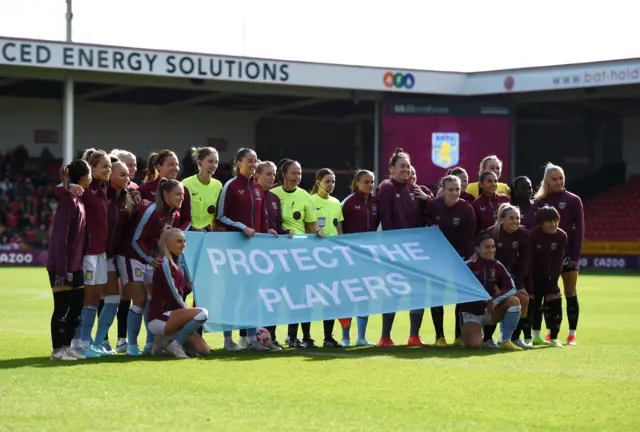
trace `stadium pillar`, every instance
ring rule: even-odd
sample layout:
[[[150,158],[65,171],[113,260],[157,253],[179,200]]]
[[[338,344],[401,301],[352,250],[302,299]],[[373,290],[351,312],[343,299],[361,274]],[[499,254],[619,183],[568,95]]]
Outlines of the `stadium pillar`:
[[[63,164],[69,164],[74,158],[74,83],[68,71],[64,84],[63,107]],[[66,42],[72,42],[72,21],[73,17],[72,8],[72,0],[66,0],[67,5],[66,20]]]

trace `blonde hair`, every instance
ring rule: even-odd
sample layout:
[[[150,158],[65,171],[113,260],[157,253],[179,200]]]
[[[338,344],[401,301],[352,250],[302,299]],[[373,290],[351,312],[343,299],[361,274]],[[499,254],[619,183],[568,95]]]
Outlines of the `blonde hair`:
[[[174,260],[173,257],[166,244],[169,240],[177,236],[185,237],[184,233],[178,228],[171,227],[164,229],[160,236],[158,244],[159,250],[162,256],[168,258],[169,262],[174,268],[178,268],[177,264]]]
[[[107,152],[93,148],[90,148],[85,150],[83,154],[82,159],[86,161],[90,166],[95,167],[102,158],[105,157],[110,160],[107,156]]]
[[[486,167],[489,161],[496,161],[502,168],[502,161],[495,155],[489,155],[482,159],[479,169],[479,173],[481,173],[484,171],[486,171]]]
[[[499,207],[496,220],[494,224],[490,229],[491,236],[496,240],[498,239],[500,230],[500,220],[506,216],[509,211],[515,211],[520,216],[520,209],[516,206],[509,203],[502,203]]]
[[[112,149],[110,153],[110,155],[115,157],[124,162],[124,159],[129,158],[130,158],[137,162],[137,159],[135,155],[131,152],[125,150],[119,149]]]
[[[541,182],[538,190],[535,195],[535,198],[539,199],[543,199],[547,197],[550,191],[549,185],[547,181],[549,175],[554,172],[560,172],[564,177],[564,171],[561,167],[550,162],[548,162],[545,167],[544,172],[543,178]]]

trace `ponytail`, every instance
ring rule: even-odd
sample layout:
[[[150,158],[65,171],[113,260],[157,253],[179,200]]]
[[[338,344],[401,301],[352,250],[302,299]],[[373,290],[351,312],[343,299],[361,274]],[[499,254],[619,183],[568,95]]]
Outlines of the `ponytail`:
[[[90,175],[91,171],[89,165],[84,159],[78,159],[71,162],[70,164],[62,166],[60,170],[60,178],[64,188],[68,190],[69,184],[78,184],[83,177]]]
[[[326,175],[334,175],[333,171],[331,169],[327,168],[323,168],[319,170],[318,170],[315,177],[315,181],[314,185],[310,194],[313,195],[318,193],[319,188],[319,184]]]
[[[157,176],[156,161],[158,153],[152,152],[149,156],[147,161],[146,170],[144,181],[144,183],[151,182],[155,180]]]
[[[500,221],[503,217],[504,218],[509,211],[514,211],[519,214],[520,214],[519,208],[509,203],[502,203],[499,207],[497,214],[496,220],[493,226],[491,226],[488,230],[490,234],[496,241],[498,240],[501,226]]]
[[[162,212],[164,208],[165,202],[164,195],[169,192],[170,192],[177,187],[181,187],[181,183],[179,181],[172,179],[164,179],[164,178],[160,180],[156,194],[156,211]]]
[[[63,165],[60,169],[60,179],[63,186],[65,190],[68,190],[68,187],[71,182],[69,178],[68,167],[68,165]]]
[[[351,183],[351,189],[352,193],[356,192],[358,188],[357,184],[363,176],[368,174],[375,178],[375,176],[373,172],[369,170],[364,169],[360,169],[355,172],[353,179]]]

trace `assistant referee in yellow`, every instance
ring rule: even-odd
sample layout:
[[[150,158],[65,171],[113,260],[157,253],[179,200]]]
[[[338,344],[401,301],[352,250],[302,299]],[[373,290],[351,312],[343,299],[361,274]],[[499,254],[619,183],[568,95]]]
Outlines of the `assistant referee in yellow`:
[[[182,181],[183,185],[189,190],[191,197],[191,203],[192,219],[191,230],[196,231],[213,231],[218,202],[223,186],[220,181],[212,177],[216,171],[219,163],[219,156],[217,150],[212,147],[200,147],[191,149],[192,154],[198,168],[198,174],[187,178]]]

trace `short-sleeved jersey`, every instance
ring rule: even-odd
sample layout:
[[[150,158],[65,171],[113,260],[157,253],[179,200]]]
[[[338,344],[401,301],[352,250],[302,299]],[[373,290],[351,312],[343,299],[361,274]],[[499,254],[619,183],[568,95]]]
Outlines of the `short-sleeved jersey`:
[[[311,201],[314,206],[318,224],[320,229],[322,229],[326,236],[333,236],[338,235],[337,225],[344,220],[341,203],[334,197],[330,196],[326,199],[322,198],[319,194],[311,195]]]
[[[215,214],[218,206],[218,202],[223,185],[219,180],[212,178],[209,183],[205,185],[198,178],[196,174],[183,180],[183,185],[188,188],[191,196],[192,227],[199,229],[203,229],[207,227],[213,228],[215,221]]]
[[[292,230],[297,234],[305,234],[305,223],[317,222],[314,206],[311,200],[309,193],[298,187],[292,191],[285,191],[282,186],[278,186],[270,191],[280,199],[282,213],[283,225],[284,229]]]

